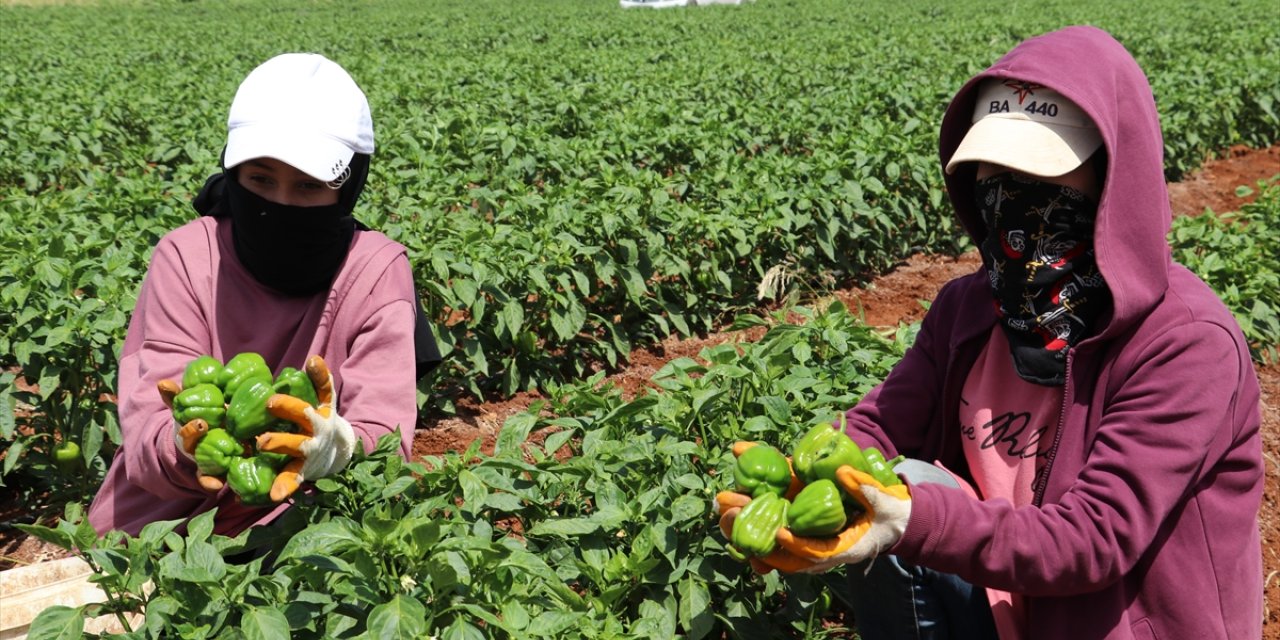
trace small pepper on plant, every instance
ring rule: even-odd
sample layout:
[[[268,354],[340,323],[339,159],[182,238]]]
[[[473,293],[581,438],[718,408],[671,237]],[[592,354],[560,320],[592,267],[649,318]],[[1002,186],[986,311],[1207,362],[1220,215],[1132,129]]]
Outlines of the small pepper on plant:
[[[81,460],[81,450],[78,444],[69,440],[65,440],[54,449],[54,457],[56,465],[61,473],[66,474],[73,472],[80,466]]]

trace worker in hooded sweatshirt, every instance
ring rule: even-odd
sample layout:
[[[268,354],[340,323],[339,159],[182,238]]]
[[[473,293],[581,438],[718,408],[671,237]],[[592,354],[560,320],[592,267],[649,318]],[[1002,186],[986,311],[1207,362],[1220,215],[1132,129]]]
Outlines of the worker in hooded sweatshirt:
[[[1248,345],[1230,311],[1197,275],[1173,262],[1166,238],[1172,218],[1163,171],[1163,140],[1152,90],[1142,70],[1121,44],[1098,28],[1074,26],[1026,40],[958,90],[944,117],[940,138],[941,166],[957,219],[982,254],[982,269],[948,283],[933,301],[912,347],[885,380],[846,413],[846,433],[859,445],[909,457],[894,469],[905,484],[891,487],[847,466],[836,474],[839,482],[866,510],[839,538],[816,540],[778,531],[779,549],[758,566],[813,573],[847,564],[856,626],[861,638],[999,638],[1003,640],[1258,639],[1262,621],[1262,565],[1257,516],[1263,491],[1259,388]]]

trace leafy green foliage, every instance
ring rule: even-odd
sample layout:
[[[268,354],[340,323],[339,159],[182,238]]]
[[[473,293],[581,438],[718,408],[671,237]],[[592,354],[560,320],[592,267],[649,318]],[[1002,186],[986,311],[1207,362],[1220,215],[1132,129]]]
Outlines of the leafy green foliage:
[[[282,50],[314,50],[339,60],[366,89],[376,116],[378,149],[369,190],[357,215],[407,247],[448,361],[422,388],[422,399],[447,411],[457,393],[504,395],[618,364],[637,344],[705,331],[757,303],[757,296],[821,290],[880,272],[915,251],[954,252],[967,244],[948,216],[935,154],[937,125],[946,101],[963,80],[1023,38],[1070,23],[1093,23],[1115,32],[1147,70],[1164,116],[1171,178],[1231,144],[1266,145],[1280,136],[1277,36],[1266,1],[1246,0],[1217,11],[1173,2],[1139,8],[1109,2],[1049,3],[1032,12],[996,11],[976,0],[931,7],[907,4],[853,5],[837,0],[767,2],[671,12],[626,12],[609,2],[551,0],[536,8],[494,0],[460,3],[288,3],[243,0],[211,6],[199,3],[4,8],[6,37],[0,47],[0,222],[21,240],[6,241],[0,288],[13,287],[11,309],[56,307],[74,293],[66,287],[21,294],[21,288],[41,281],[41,241],[61,235],[76,260],[93,256],[93,236],[110,236],[123,246],[114,267],[97,258],[97,274],[119,284],[120,295],[95,293],[113,316],[100,327],[119,344],[128,310],[156,236],[192,218],[188,200],[217,165],[227,102],[251,66]],[[50,373],[20,357],[0,356],[30,381]],[[6,338],[10,346],[36,341],[20,331]],[[17,327],[16,310],[0,320]]]
[[[1197,216],[1184,216],[1174,219],[1170,235],[1174,258],[1204,279],[1233,312],[1258,360],[1274,363],[1280,354],[1276,347],[1280,344],[1280,173],[1271,179],[1259,182],[1256,200],[1241,207],[1238,213],[1223,215],[1209,211]],[[1250,192],[1249,187],[1242,187],[1242,196]]]
[[[654,381],[663,392],[626,402],[584,374],[620,363],[635,345],[704,331],[768,298],[823,291],[881,271],[916,251],[952,252],[967,247],[945,206],[934,147],[941,112],[959,84],[1023,38],[1073,22],[1106,27],[1128,46],[1150,76],[1163,117],[1170,179],[1230,144],[1267,145],[1280,138],[1280,41],[1270,3],[1040,3],[1033,12],[972,0],[937,5],[782,0],[684,11],[624,12],[608,1],[472,2],[230,2],[0,8],[0,439],[4,485],[59,500],[91,495],[121,437],[115,419],[116,358],[150,253],[160,236],[194,217],[188,202],[218,163],[228,102],[251,67],[282,50],[317,50],[341,62],[367,91],[375,115],[379,148],[358,217],[406,246],[448,361],[422,387],[422,401],[444,411],[458,394],[506,394],[537,385],[552,400],[507,424],[493,457],[470,451],[408,466],[381,449],[321,488],[290,529],[298,543],[276,550],[276,566],[222,560],[252,541],[218,539],[201,520],[181,535],[164,524],[137,538],[89,542],[71,517],[61,533],[108,574],[122,610],[147,603],[149,637],[173,622],[185,638],[275,633],[283,619],[296,636],[416,635],[424,624],[438,635],[667,637],[675,628],[689,636],[820,636],[805,609],[821,592],[813,579],[757,577],[725,559],[703,511],[732,438],[787,438],[860,397],[895,358],[902,343],[879,340],[837,313],[814,313],[806,326],[743,318],[772,328],[761,344],[714,347],[702,359],[671,362]],[[1259,346],[1275,343],[1267,276],[1246,265],[1269,265],[1269,244],[1235,248],[1256,261],[1197,267],[1232,305]],[[58,473],[50,454],[56,441],[80,442],[85,474]],[[40,623],[65,630],[82,612],[54,609]],[[1216,227],[1222,244],[1240,242],[1227,227]],[[221,614],[200,602],[228,602]]]
[[[22,223],[0,225],[0,246],[25,259],[6,261],[0,271],[0,355],[0,440],[5,449],[0,484],[14,487],[37,512],[43,504],[58,504],[93,492],[104,476],[107,459],[121,441],[115,405],[116,349],[134,299],[135,277],[141,273],[132,237],[145,236],[146,221],[139,223],[97,211],[98,203],[57,194],[41,198],[18,194],[3,200],[3,211]],[[56,442],[80,444],[81,464],[58,468],[52,463]],[[20,375],[26,384],[16,384]]]
[[[480,453],[477,441],[468,450],[408,463],[399,456],[399,435],[384,437],[373,452],[357,455],[347,472],[323,480],[277,523],[230,538],[213,535],[211,513],[182,522],[153,523],[134,538],[115,532],[98,539],[73,504],[57,527],[23,526],[30,534],[76,551],[98,571],[94,579],[110,597],[108,604],[48,609],[38,618],[32,638],[53,638],[92,615],[145,611],[145,620],[132,637],[214,638],[233,637],[237,628],[251,637],[293,637],[598,638],[829,637],[842,629],[825,628],[817,606],[827,592],[843,593],[841,576],[760,576],[727,556],[709,506],[734,462],[729,445],[736,439],[768,439],[783,444],[817,421],[827,421],[885,374],[912,335],[905,326],[896,340],[888,340],[860,325],[840,302],[822,313],[798,308],[805,325],[747,316],[741,324],[770,327],[761,342],[710,348],[697,361],[676,361],[655,376],[658,391],[630,400],[593,380],[556,387],[548,402],[506,421],[491,456]]]

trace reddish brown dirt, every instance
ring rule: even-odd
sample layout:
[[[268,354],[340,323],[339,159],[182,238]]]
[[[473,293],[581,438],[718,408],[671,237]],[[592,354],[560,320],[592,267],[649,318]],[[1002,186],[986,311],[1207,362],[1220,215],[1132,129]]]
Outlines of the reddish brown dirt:
[[[920,301],[931,300],[945,281],[978,268],[977,255],[970,253],[957,258],[916,255],[864,288],[841,291],[836,294],[874,326],[892,326],[920,319],[925,311]],[[1222,158],[1209,160],[1202,168],[1169,187],[1172,209],[1176,215],[1197,214],[1208,208],[1220,213],[1236,210],[1253,196],[1237,197],[1237,186],[1251,186],[1280,172],[1280,144],[1264,150],[1233,148]],[[1280,639],[1280,516],[1278,510],[1280,499],[1280,365],[1259,370],[1264,400],[1263,430],[1266,479],[1264,502],[1259,519],[1263,543],[1266,611],[1264,637]],[[415,440],[414,457],[464,450],[479,437],[484,451],[492,451],[496,433],[507,418],[525,409],[539,397],[535,394],[521,394],[509,400],[487,403],[459,399],[457,415],[446,417],[423,416]],[[650,386],[648,380],[665,362],[677,357],[696,357],[704,347],[728,342],[757,339],[760,333],[724,332],[693,339],[668,339],[657,346],[633,352],[625,368],[605,379],[631,397]],[[0,569],[60,557],[66,554],[13,531],[0,529]],[[0,504],[0,519],[21,509]]]

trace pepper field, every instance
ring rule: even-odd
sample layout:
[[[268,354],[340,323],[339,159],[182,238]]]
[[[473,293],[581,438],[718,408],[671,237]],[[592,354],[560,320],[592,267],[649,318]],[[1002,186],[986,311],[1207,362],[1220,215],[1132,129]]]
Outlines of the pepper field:
[[[917,251],[956,253],[969,248],[946,212],[935,151],[938,123],[954,88],[1022,39],[1069,24],[1096,24],[1126,44],[1150,76],[1164,121],[1167,178],[1175,179],[1229,145],[1268,147],[1280,140],[1280,29],[1273,2],[947,2],[848,3],[842,0],[759,0],[744,5],[625,11],[609,0],[393,2],[136,2],[0,7],[0,463],[0,490],[63,516],[55,527],[27,527],[31,534],[73,548],[100,571],[109,604],[46,610],[30,637],[76,637],[83,618],[146,609],[145,623],[126,637],[817,638],[853,635],[822,603],[843,593],[839,575],[759,577],[729,558],[707,510],[738,439],[760,439],[781,445],[855,401],[898,359],[915,328],[875,332],[841,306],[817,302],[827,290],[865,281]],[[217,167],[229,100],[246,72],[283,51],[319,51],[346,67],[371,99],[378,147],[358,218],[406,245],[447,362],[419,388],[424,414],[449,414],[462,398],[495,399],[536,388],[547,400],[506,422],[492,453],[469,449],[405,463],[387,445],[361,458],[292,511],[276,563],[228,564],[223,557],[262,540],[213,536],[209,518],[154,525],[137,538],[96,537],[78,518],[121,440],[115,416],[115,360],[151,248],[163,233],[192,218],[191,195]],[[1264,362],[1280,339],[1276,290],[1280,200],[1276,187],[1258,187],[1262,195],[1246,212],[1253,233],[1206,219],[1178,220],[1172,238],[1179,258],[1202,274],[1233,307]],[[595,384],[637,347],[730,326],[757,327],[761,340],[672,361],[655,377],[653,393],[630,399]],[[80,443],[80,468],[61,473],[52,454],[57,440]]]

